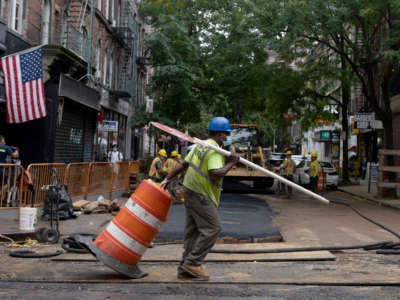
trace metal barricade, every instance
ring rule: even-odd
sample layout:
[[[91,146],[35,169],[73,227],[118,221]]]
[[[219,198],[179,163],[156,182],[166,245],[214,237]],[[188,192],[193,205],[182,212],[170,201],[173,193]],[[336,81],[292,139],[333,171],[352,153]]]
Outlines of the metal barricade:
[[[43,164],[30,164],[27,169],[31,176],[34,188],[33,192],[29,191],[26,197],[26,204],[31,204],[31,206],[33,201],[35,206],[39,206],[44,204],[45,192],[42,188],[43,187],[50,184],[54,179],[61,183],[65,183],[64,181],[67,165],[64,163],[45,163]]]
[[[70,163],[67,167],[65,175],[64,181],[68,188],[68,192],[71,198],[86,197],[88,181],[89,179],[89,175],[90,163]]]
[[[24,169],[22,166],[13,164],[0,164],[0,209],[16,208],[25,204],[23,180],[24,176]]]
[[[94,162],[90,163],[89,170],[89,175],[88,179],[87,190],[85,198],[89,195],[93,195],[106,193],[110,193],[110,199],[112,198],[112,194],[113,164],[109,162]]]

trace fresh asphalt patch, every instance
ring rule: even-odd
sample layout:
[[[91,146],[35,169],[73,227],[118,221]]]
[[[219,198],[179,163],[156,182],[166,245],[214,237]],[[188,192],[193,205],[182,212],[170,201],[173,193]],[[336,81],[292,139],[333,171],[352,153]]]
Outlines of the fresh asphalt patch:
[[[254,241],[254,239],[264,239],[281,237],[279,230],[272,224],[272,216],[277,213],[272,210],[261,196],[245,194],[239,194],[223,193],[221,197],[219,209],[218,209],[222,226],[222,231],[219,238],[229,237],[240,240]],[[185,213],[185,208],[183,204],[176,204],[171,207],[168,219],[157,236],[155,241],[183,240],[184,235]]]

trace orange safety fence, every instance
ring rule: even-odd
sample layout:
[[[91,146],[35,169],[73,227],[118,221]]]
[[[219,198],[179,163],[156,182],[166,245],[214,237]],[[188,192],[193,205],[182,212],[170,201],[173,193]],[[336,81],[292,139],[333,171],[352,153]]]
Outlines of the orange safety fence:
[[[48,185],[52,183],[53,180],[56,180],[61,183],[65,183],[64,180],[67,167],[66,163],[41,163],[39,164],[30,164],[27,169],[31,176],[33,184],[33,192],[31,191],[27,192],[26,199],[26,205],[30,205],[39,206],[44,204],[44,201],[46,192],[43,188]]]
[[[130,175],[139,172],[139,167],[140,161],[132,161],[130,162],[122,162],[113,164],[109,162],[75,163],[66,164],[64,163],[53,163],[33,164],[29,165],[26,172],[22,166],[11,164],[0,164],[0,182],[0,209],[13,208],[28,206],[40,206],[44,204],[45,196],[46,192],[44,188],[54,180],[67,185],[68,192],[71,198],[81,197],[85,198],[89,195],[94,195],[108,193],[111,200],[113,191],[129,190]]]
[[[24,196],[25,192],[24,185],[24,170],[22,166],[13,164],[0,164],[0,209],[18,208],[20,205],[24,204]]]
[[[88,180],[86,196],[89,195],[94,195],[98,194],[109,193],[111,199],[112,197],[113,164],[109,162],[94,162],[90,163],[89,170],[89,180]]]
[[[86,163],[72,163],[68,164],[67,169],[65,175],[64,181],[67,186],[68,192],[71,198],[82,197],[86,197],[89,175],[90,163]]]

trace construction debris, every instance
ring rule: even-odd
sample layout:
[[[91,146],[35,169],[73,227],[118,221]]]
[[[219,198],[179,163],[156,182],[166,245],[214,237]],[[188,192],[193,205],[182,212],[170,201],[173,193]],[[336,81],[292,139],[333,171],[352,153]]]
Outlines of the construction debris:
[[[85,214],[98,213],[111,213],[117,211],[125,204],[126,200],[124,199],[114,198],[116,199],[111,200],[103,198],[100,198],[100,200],[91,202],[86,200],[79,200],[73,203],[74,209],[76,211],[81,211],[85,213]]]
[[[85,200],[77,200],[79,201],[75,201],[73,204],[74,211],[81,211],[83,207],[84,207],[90,203],[89,201]]]

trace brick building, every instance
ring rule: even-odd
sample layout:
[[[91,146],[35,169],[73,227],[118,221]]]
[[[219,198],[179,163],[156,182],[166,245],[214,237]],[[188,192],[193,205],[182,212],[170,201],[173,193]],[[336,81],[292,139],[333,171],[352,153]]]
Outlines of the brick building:
[[[9,0],[0,2],[0,55],[5,56],[38,45],[43,45],[43,71],[48,117],[20,124],[5,124],[6,117],[3,79],[0,86],[0,133],[6,136],[7,144],[20,147],[23,164],[35,162],[71,162],[97,160],[103,160],[113,144],[117,144],[124,157],[128,159],[140,156],[139,150],[140,142],[136,139],[127,125],[130,116],[136,106],[144,102],[144,86],[146,82],[146,67],[144,63],[142,42],[145,33],[144,22],[137,14],[136,0]],[[104,120],[100,125],[98,119]]]

